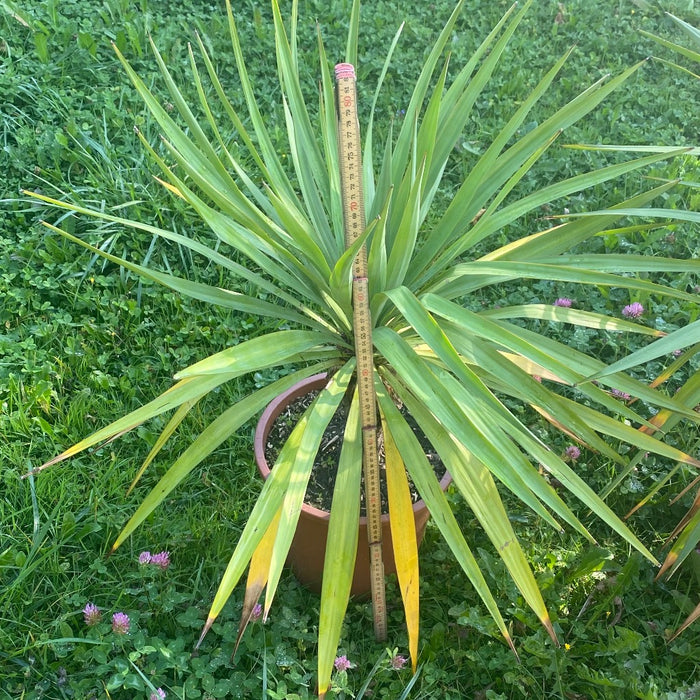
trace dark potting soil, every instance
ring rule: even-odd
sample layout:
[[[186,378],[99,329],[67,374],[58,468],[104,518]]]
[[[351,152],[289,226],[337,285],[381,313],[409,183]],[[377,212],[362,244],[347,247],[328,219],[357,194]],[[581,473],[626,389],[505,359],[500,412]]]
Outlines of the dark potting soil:
[[[305,498],[307,504],[326,511],[330,511],[347,415],[347,406],[343,402],[332,418],[323,436],[309,480]],[[313,391],[290,403],[278,417],[272,427],[266,443],[266,458],[269,466],[273,465],[282,447],[304,412],[310,405],[319,392]],[[439,456],[410,415],[405,415],[406,419],[423,447],[427,458],[432,465],[438,480],[444,476],[445,469]],[[388,501],[385,474],[385,462],[382,435],[380,429],[378,439],[378,453],[380,469],[380,487],[383,514],[388,512]],[[420,500],[420,496],[409,478],[409,485],[413,502]],[[364,501],[364,477],[361,492],[361,515],[366,516]]]

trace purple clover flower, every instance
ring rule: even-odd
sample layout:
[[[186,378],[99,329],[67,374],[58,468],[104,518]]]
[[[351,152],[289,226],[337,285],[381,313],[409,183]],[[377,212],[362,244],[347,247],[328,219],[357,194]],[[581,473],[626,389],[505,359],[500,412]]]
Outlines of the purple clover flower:
[[[611,395],[616,398],[618,398],[623,400],[627,400],[631,398],[629,394],[620,390],[619,390],[615,388],[611,389]]]
[[[129,633],[130,625],[130,620],[127,614],[121,612],[113,613],[112,620],[112,630],[115,634],[124,635]]]
[[[580,450],[577,446],[573,445],[569,445],[564,452],[564,456],[565,460],[570,461],[574,461],[578,460],[581,454]]]
[[[89,602],[88,602],[83,610],[85,624],[88,626],[93,626],[97,624],[101,621],[102,614],[99,608],[95,605]]]
[[[396,670],[400,670],[404,668],[407,663],[407,659],[402,655],[396,654],[391,657],[390,662],[392,668]]]
[[[152,557],[151,553],[148,551],[143,551],[145,552],[141,552],[138,558],[138,563],[141,565],[146,565],[150,563],[151,563]]]
[[[339,671],[346,671],[352,667],[352,665],[345,655],[341,656],[335,657],[334,665],[335,669]]]
[[[149,697],[149,700],[165,700],[166,696],[166,695],[165,691],[160,688],[160,687],[155,690],[155,692],[151,693]]]
[[[635,301],[634,303],[624,306],[622,310],[622,315],[627,318],[638,318],[642,316],[644,312],[644,308],[641,303]]]
[[[259,620],[261,616],[263,611],[262,607],[260,603],[256,603],[251,613],[251,618],[254,622],[255,621]]]
[[[557,298],[554,303],[553,305],[557,307],[564,307],[568,308],[572,306],[573,302],[572,299],[568,298]]]
[[[150,559],[150,564],[158,567],[163,570],[165,570],[169,567],[170,563],[170,553],[167,551],[163,551],[152,555]]]

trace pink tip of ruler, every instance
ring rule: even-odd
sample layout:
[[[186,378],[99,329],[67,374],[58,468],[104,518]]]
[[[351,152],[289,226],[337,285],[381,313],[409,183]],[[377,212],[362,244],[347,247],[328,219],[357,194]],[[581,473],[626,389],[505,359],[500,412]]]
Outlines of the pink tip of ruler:
[[[356,78],[354,66],[349,63],[340,63],[335,66],[335,75],[336,79],[349,78],[355,79]]]

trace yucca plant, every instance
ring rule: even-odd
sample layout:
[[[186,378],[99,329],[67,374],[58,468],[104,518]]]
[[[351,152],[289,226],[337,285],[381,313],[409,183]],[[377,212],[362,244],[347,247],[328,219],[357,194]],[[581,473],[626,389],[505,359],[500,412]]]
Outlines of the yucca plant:
[[[349,408],[332,506],[319,623],[319,695],[327,691],[348,599],[360,502],[362,456],[351,308],[352,262],[361,244],[366,244],[374,347],[374,384],[391,479],[390,515],[405,548],[396,554],[414,671],[418,654],[417,552],[407,527],[410,506],[404,505],[408,473],[457,560],[511,646],[508,630],[478,562],[401,407],[406,409],[432,444],[529,605],[555,640],[555,634],[535,579],[514,532],[498,489],[505,488],[545,523],[559,531],[565,522],[591,541],[591,535],[549,480],[555,480],[653,563],[654,557],[562,457],[557,435],[563,434],[622,467],[628,461],[612,446],[621,441],[698,467],[698,461],[653,437],[654,425],[636,409],[611,395],[615,389],[695,423],[700,417],[684,404],[621,371],[605,375],[606,363],[546,335],[546,328],[563,324],[657,337],[662,334],[631,321],[567,307],[536,303],[483,309],[481,300],[505,296],[509,283],[531,280],[616,288],[696,302],[697,296],[647,279],[653,272],[698,272],[698,261],[627,255],[592,255],[574,251],[592,237],[649,225],[628,223],[629,216],[676,218],[681,212],[644,208],[676,184],[665,183],[591,215],[568,218],[536,230],[522,231],[517,222],[546,204],[630,173],[670,156],[656,153],[585,172],[518,197],[517,187],[564,130],[587,114],[638,70],[640,64],[611,79],[596,82],[525,134],[521,129],[566,62],[568,52],[545,74],[530,95],[520,96],[511,118],[480,156],[451,197],[441,197],[441,183],[458,140],[530,3],[510,9],[463,67],[449,72],[446,51],[463,3],[457,5],[426,58],[402,120],[380,145],[375,142],[375,105],[402,31],[398,30],[383,67],[363,132],[363,174],[368,227],[355,246],[345,250],[336,128],[334,82],[322,40],[318,42],[320,89],[318,109],[308,107],[300,81],[295,1],[289,27],[273,0],[276,58],[286,130],[288,161],[281,157],[252,87],[230,5],[228,20],[245,112],[235,110],[203,41],[198,37],[199,61],[191,51],[191,69],[200,104],[188,105],[155,45],[153,50],[175,111],[164,107],[118,51],[118,57],[163,133],[168,162],[144,139],[144,146],[163,171],[162,185],[187,203],[216,236],[217,246],[142,222],[34,194],[49,205],[155,235],[189,249],[221,269],[230,286],[215,288],[117,258],[47,223],[69,239],[149,279],[200,300],[267,319],[275,327],[183,369],[163,394],[53,458],[45,467],[111,439],[162,413],[175,411],[143,467],[147,466],[197,402],[226,382],[267,368],[284,367],[289,373],[222,410],[178,458],[142,502],[114,544],[117,549],[196,466],[294,382],[324,370],[329,381],[293,430],[261,491],[225,570],[202,636],[208,630],[250,564],[243,624],[266,586],[265,610],[270,609],[323,432],[345,397]],[[510,409],[517,404],[545,418],[553,428],[551,447]],[[361,9],[357,0],[352,7],[345,61],[357,64]],[[231,128],[245,153],[245,164],[229,150]]]
[[[700,321],[695,321],[614,363],[595,376],[611,375],[619,371],[626,371],[675,351],[685,350],[653,384],[660,385],[683,368],[700,350]],[[695,497],[688,511],[674,527],[667,540],[668,552],[656,578],[671,578],[689,557],[697,557],[697,550],[700,543],[700,475],[674,498],[673,503],[697,487]],[[689,48],[647,31],[640,31],[643,35],[690,61],[700,64],[700,30],[670,13],[665,13],[695,48]],[[675,400],[691,408],[700,405],[700,376],[695,372],[675,396]],[[656,431],[669,432],[681,419],[679,415],[664,409],[650,419]],[[678,464],[646,494],[629,515],[648,503],[656,496],[678,471],[682,465]],[[605,492],[610,493],[627,477],[643,457],[643,450],[632,456],[626,468],[621,471]],[[700,602],[674,632],[673,637],[677,636],[700,617]],[[700,79],[700,75],[677,63],[661,58],[656,59],[696,79]],[[671,150],[667,147],[639,147],[635,150],[662,152]],[[681,218],[697,221],[697,216],[689,212],[678,212]],[[688,150],[687,158],[696,158],[700,153],[698,147]],[[606,146],[611,150],[625,150],[625,146]],[[688,187],[700,187],[699,182],[687,182]]]

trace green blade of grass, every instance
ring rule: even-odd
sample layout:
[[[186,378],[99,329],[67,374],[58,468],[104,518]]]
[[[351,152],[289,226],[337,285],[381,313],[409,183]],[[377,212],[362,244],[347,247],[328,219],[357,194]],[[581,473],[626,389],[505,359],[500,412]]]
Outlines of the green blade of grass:
[[[335,84],[334,77],[331,76],[330,65],[321,36],[321,30],[320,25],[317,29],[320,71],[321,75],[320,102],[321,139],[326,165],[326,175],[329,185],[329,195],[330,229],[334,238],[333,247],[335,260],[345,246],[345,239],[342,206],[337,134],[337,118]]]

